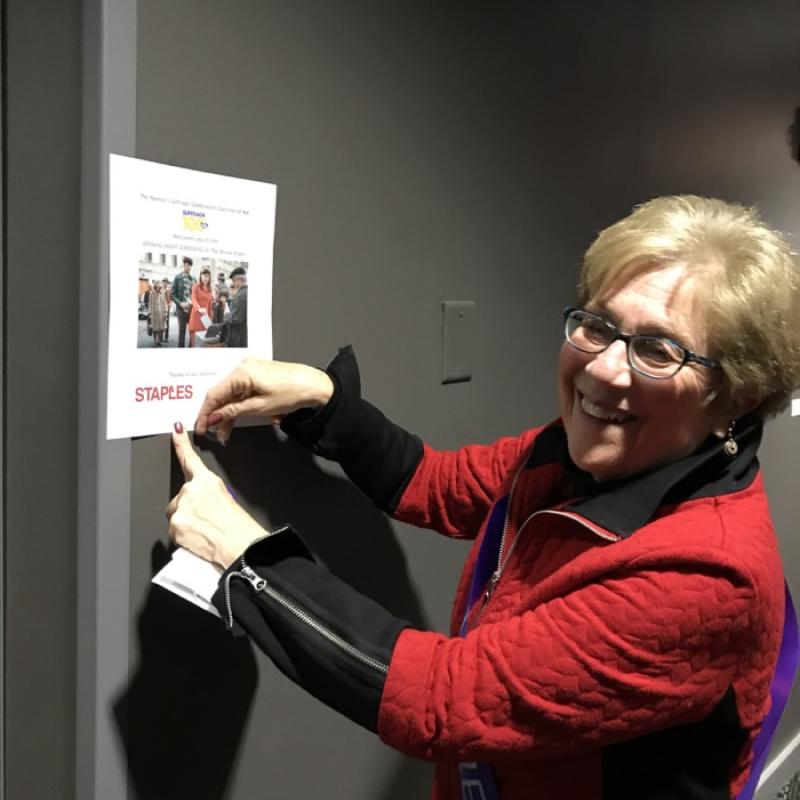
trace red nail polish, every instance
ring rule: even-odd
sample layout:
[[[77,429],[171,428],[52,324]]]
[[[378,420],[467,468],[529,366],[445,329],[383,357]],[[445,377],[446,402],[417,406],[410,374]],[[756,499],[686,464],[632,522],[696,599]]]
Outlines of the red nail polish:
[[[207,424],[211,426],[217,425],[218,423],[222,421],[223,417],[221,414],[215,412],[208,416]]]
[[[174,429],[176,433],[181,434],[185,431],[181,422],[176,422],[174,425]]]

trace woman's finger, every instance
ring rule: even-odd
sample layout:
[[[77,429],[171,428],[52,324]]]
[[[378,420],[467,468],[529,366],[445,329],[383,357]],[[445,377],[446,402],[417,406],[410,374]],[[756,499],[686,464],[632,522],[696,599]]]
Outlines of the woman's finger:
[[[165,515],[169,521],[174,514],[177,509],[178,504],[179,500],[180,494],[178,494],[169,502],[165,509]]]
[[[269,402],[267,398],[262,396],[258,396],[227,403],[216,410],[209,419],[209,424],[215,427],[227,420],[234,420],[243,416],[263,416],[268,414],[266,408]]]
[[[184,429],[182,423],[176,423],[172,435],[172,442],[182,470],[186,481],[192,480],[198,473],[208,470],[194,448],[188,434]]]
[[[219,408],[238,398],[245,396],[249,393],[245,373],[238,367],[233,373],[214,386],[207,392],[195,423],[194,430],[199,435],[204,435],[209,425],[209,417],[217,412]]]
[[[187,519],[182,512],[178,512],[171,518],[168,529],[168,534],[172,542],[179,546],[185,547],[187,543],[191,538],[186,536]]]
[[[185,493],[186,484],[183,485],[178,493],[168,504],[165,509],[165,515],[169,521],[175,513],[181,500]]]
[[[222,420],[220,417],[215,424],[214,433],[217,441],[224,445],[228,442],[235,424],[235,418],[233,418]]]

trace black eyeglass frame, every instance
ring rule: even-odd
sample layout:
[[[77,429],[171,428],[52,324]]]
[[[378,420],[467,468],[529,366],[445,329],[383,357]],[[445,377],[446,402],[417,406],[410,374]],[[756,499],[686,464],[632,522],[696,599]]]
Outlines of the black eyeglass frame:
[[[643,376],[656,380],[666,380],[675,376],[685,364],[693,362],[710,369],[721,369],[721,363],[717,360],[699,355],[689,350],[679,343],[667,337],[647,334],[625,334],[619,331],[614,324],[603,317],[580,307],[568,306],[563,309],[564,331],[567,343],[580,352],[598,354],[605,351],[617,340],[621,340],[625,343],[628,362],[632,369]],[[655,376],[643,371],[634,364],[631,357],[631,341],[638,338],[644,338],[661,340],[667,342],[683,353],[683,359],[672,374],[661,376]],[[567,332],[568,319],[571,314],[577,311],[583,313],[605,325],[614,337],[601,349],[592,351],[584,350],[576,345],[571,341]]]

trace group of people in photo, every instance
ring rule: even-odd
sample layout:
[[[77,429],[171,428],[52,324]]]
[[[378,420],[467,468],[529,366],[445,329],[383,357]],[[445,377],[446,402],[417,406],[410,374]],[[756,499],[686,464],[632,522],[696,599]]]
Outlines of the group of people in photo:
[[[197,276],[193,275],[194,260],[186,255],[182,260],[181,269],[171,283],[167,278],[148,282],[142,300],[148,321],[148,333],[152,338],[154,348],[169,342],[170,330],[170,313],[173,303],[178,326],[178,348],[186,347],[186,334],[188,330],[188,348],[198,346],[198,341],[201,337],[204,344],[239,348],[247,347],[247,272],[244,266],[237,266],[230,273],[230,285],[223,272],[218,273],[216,281],[212,283],[212,275],[210,266],[202,266]]]

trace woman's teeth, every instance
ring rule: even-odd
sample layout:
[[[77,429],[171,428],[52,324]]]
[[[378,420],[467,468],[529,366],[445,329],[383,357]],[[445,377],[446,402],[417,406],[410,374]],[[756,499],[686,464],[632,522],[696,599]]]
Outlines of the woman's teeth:
[[[608,410],[588,400],[585,396],[581,395],[580,404],[583,411],[592,417],[606,421],[617,423],[625,423],[636,418],[632,415],[625,412]]]

